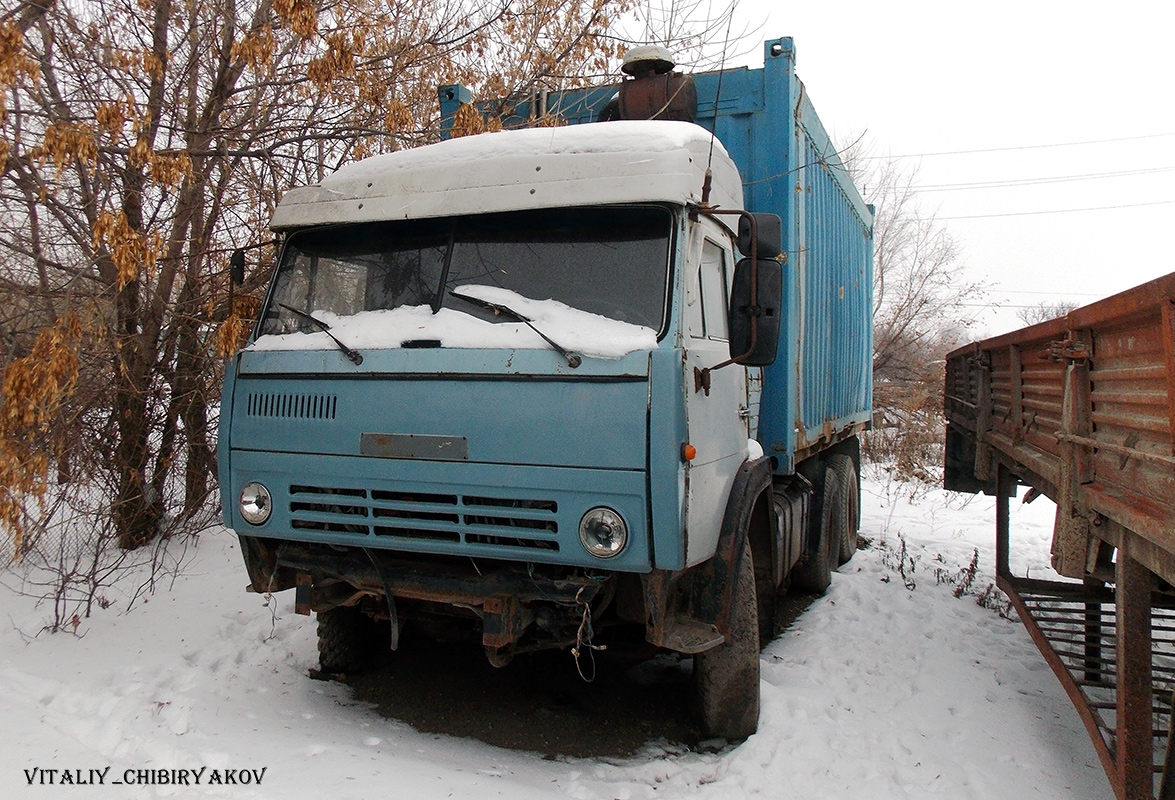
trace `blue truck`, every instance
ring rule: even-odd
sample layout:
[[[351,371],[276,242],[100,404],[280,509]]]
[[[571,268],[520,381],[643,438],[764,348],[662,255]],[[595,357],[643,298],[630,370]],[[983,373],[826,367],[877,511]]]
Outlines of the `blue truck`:
[[[358,161],[313,185],[288,190],[270,223],[280,242],[277,265],[251,341],[228,363],[219,433],[219,475],[225,524],[238,534],[253,591],[295,590],[296,610],[317,613],[320,661],[324,672],[355,669],[379,647],[396,649],[401,630],[478,640],[496,667],[525,652],[562,647],[579,659],[620,628],[637,629],[655,647],[691,656],[700,722],[708,736],[743,739],[758,727],[760,647],[772,638],[776,601],[791,588],[820,592],[857,547],[860,434],[871,422],[872,209],[862,202],[797,77],[792,39],[766,41],[764,67],[682,75],[659,47],[630,51],[620,85],[477,103],[461,85],[440,88],[444,141]],[[470,120],[502,131],[457,137]],[[243,251],[234,255],[234,279],[244,268]]]

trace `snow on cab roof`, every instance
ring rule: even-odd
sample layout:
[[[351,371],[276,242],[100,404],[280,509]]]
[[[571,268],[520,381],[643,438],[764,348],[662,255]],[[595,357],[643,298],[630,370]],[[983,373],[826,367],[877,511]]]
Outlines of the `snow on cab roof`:
[[[563,206],[642,202],[700,203],[704,174],[709,163],[714,175],[711,203],[728,208],[742,208],[742,189],[739,174],[720,143],[706,129],[690,123],[658,121],[619,121],[604,123],[496,132],[449,140],[413,149],[377,156],[347,165],[318,184],[290,190],[282,199],[270,224],[276,230],[312,225],[471,214]]]

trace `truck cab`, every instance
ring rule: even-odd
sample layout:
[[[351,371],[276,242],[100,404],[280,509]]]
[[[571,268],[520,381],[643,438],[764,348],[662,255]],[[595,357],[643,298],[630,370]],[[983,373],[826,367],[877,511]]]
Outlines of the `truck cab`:
[[[741,171],[712,131],[688,122],[652,119],[512,130],[453,139],[352,163],[315,185],[287,191],[270,225],[281,237],[278,263],[250,343],[228,364],[220,430],[220,479],[226,524],[238,533],[254,591],[294,589],[297,610],[318,613],[322,668],[350,670],[379,646],[395,648],[404,625],[441,637],[477,637],[496,666],[527,650],[567,648],[578,657],[612,626],[640,627],[653,645],[694,657],[703,726],[712,735],[742,739],[758,725],[758,646],[769,637],[775,598],[793,582],[820,590],[856,535],[856,422],[835,428],[825,441],[764,447],[760,422],[769,399],[781,333],[801,331],[784,297],[787,263],[780,216],[746,212]]]

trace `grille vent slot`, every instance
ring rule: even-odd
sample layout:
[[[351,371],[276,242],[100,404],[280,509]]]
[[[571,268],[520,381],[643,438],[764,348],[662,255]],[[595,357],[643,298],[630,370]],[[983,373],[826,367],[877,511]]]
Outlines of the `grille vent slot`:
[[[335,419],[337,414],[338,395],[316,394],[268,393],[249,393],[247,400],[247,416],[252,417],[317,419]]]

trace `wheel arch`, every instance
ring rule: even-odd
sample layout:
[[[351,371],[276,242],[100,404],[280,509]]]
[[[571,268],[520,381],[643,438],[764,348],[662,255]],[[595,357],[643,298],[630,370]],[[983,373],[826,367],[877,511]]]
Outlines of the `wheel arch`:
[[[717,612],[715,624],[724,636],[729,635],[729,615],[742,548],[743,540],[749,540],[752,562],[763,556],[773,565],[775,545],[771,530],[772,476],[772,463],[769,457],[743,461],[736,475],[728,498],[715,555],[708,563],[714,571],[713,580],[708,581],[707,591],[713,593],[713,599]]]

